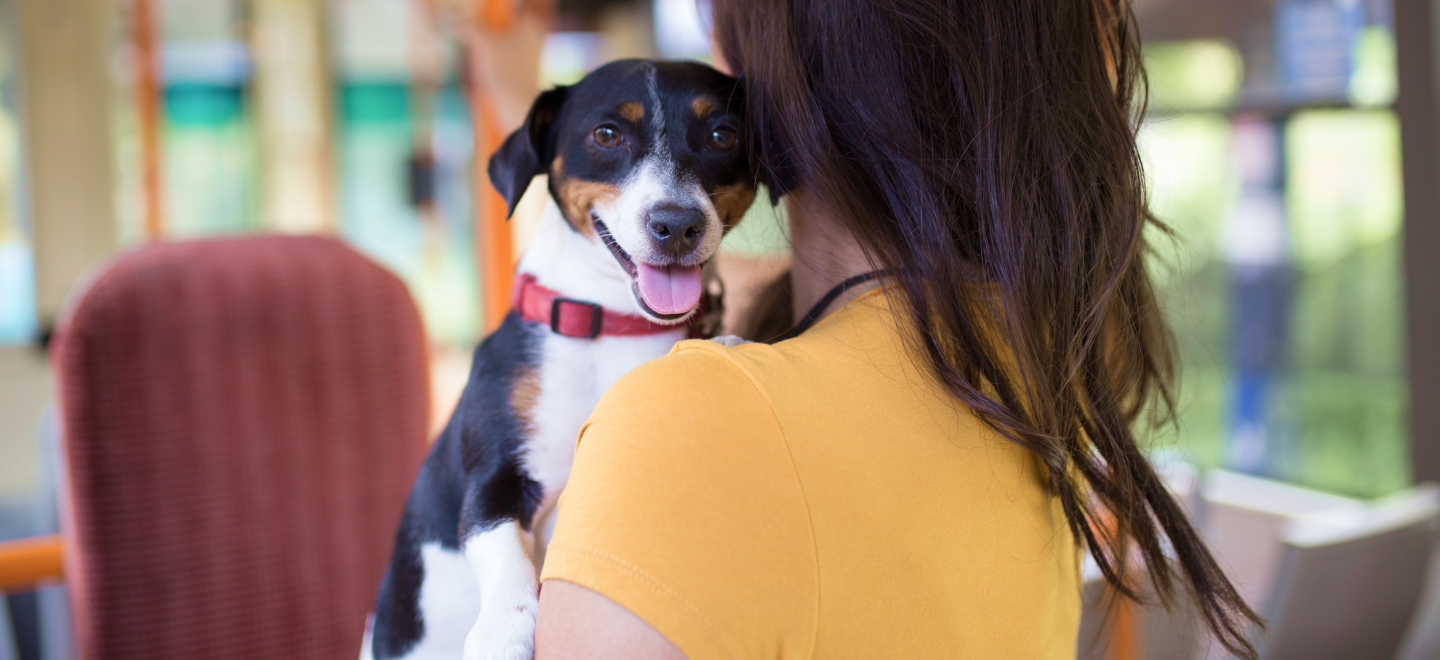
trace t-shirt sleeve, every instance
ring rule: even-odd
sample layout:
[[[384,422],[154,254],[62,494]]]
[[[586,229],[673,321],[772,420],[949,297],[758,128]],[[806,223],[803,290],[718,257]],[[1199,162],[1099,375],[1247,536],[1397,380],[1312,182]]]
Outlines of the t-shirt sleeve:
[[[623,377],[606,393],[581,431],[570,480],[560,499],[555,532],[545,556],[542,579],[569,581],[603,594],[647,621],[694,660],[713,658],[779,658],[807,656],[813,640],[818,601],[814,544],[804,496],[779,424],[770,405],[748,375],[725,356],[726,348],[685,342],[667,357],[647,363]]]

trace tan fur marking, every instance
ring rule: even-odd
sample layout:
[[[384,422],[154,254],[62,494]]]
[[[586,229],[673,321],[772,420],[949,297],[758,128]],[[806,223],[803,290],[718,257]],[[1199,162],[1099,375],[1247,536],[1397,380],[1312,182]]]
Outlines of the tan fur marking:
[[[695,98],[692,102],[691,107],[692,111],[697,118],[703,119],[710,115],[715,109],[715,103],[708,97],[701,96]]]
[[[529,368],[515,378],[510,395],[510,403],[511,409],[526,425],[534,423],[533,411],[538,403],[541,390],[541,381],[537,369]]]
[[[564,177],[560,177],[554,189],[560,207],[568,222],[585,236],[593,236],[593,227],[589,218],[589,211],[598,204],[611,204],[620,196],[620,189],[612,184]]]
[[[754,200],[757,190],[752,186],[745,184],[735,184],[718,188],[710,194],[711,200],[727,231],[741,219]]]
[[[638,124],[643,120],[645,112],[644,107],[641,103],[634,101],[626,101],[617,108],[619,112],[627,121]]]

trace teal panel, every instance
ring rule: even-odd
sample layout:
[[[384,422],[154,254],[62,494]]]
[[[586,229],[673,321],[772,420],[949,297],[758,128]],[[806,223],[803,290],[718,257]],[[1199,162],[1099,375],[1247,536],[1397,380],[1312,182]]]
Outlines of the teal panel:
[[[28,243],[18,240],[0,243],[0,345],[28,343],[34,339],[37,324],[33,259]]]
[[[340,86],[340,114],[342,122],[349,124],[354,123],[397,122],[408,123],[410,118],[410,109],[409,86],[404,82],[350,82]]]
[[[188,83],[169,85],[164,92],[166,122],[172,125],[191,126],[220,126],[239,120],[244,113],[244,92],[240,87]]]

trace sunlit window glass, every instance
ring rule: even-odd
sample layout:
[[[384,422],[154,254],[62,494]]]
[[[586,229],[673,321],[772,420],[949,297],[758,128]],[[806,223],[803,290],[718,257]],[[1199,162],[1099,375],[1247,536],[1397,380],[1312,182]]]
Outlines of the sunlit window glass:
[[[1402,221],[1398,121],[1389,106],[1396,97],[1394,37],[1385,3],[1286,0],[1275,5],[1270,35],[1242,44],[1216,40],[1152,42],[1145,49],[1151,105],[1139,137],[1155,215],[1175,232],[1173,238],[1152,231],[1159,286],[1178,338],[1183,368],[1179,434],[1161,434],[1156,447],[1174,446],[1194,461],[1352,495],[1377,496],[1405,486],[1408,474],[1399,236]]]

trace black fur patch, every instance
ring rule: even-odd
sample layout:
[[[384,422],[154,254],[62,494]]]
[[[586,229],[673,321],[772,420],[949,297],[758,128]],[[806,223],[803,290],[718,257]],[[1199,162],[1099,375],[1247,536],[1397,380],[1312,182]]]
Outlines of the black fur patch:
[[[529,531],[543,494],[543,488],[525,474],[518,455],[507,455],[501,464],[488,474],[486,479],[473,481],[464,506],[461,511],[460,526],[463,537],[488,530],[507,520],[517,520],[523,529]]]
[[[526,322],[513,312],[476,351],[469,380],[454,414],[437,440],[419,474],[397,532],[395,550],[377,599],[371,644],[377,660],[395,659],[410,651],[425,634],[418,601],[424,576],[419,547],[436,541],[446,550],[459,551],[462,539],[509,519],[518,519],[527,530],[542,495],[540,486],[524,475],[519,463],[526,422],[511,407],[510,395],[517,380],[532,372],[538,362],[541,325]]]
[[[396,658],[408,651],[424,635],[424,624],[419,611],[418,601],[420,586],[423,582],[424,572],[419,553],[419,544],[408,535],[414,524],[408,518],[402,520],[390,566],[381,584],[376,606],[372,630],[372,647],[375,658]]]
[[[698,62],[619,60],[598,68],[573,86],[555,88],[538,96],[523,127],[513,133],[489,163],[490,178],[512,209],[533,176],[549,173],[551,193],[567,209],[557,187],[563,179],[619,185],[647,155],[663,147],[677,168],[695,177],[707,192],[737,185],[754,187],[758,173],[744,139],[734,149],[713,149],[708,140],[717,128],[726,127],[746,136],[742,90],[737,80]],[[592,136],[602,126],[619,133],[620,145],[602,149]],[[691,110],[696,97],[714,99],[711,111],[702,117]],[[573,227],[583,226],[589,218],[567,217]],[[561,171],[548,171],[558,160]],[[642,107],[638,122],[633,107]]]

